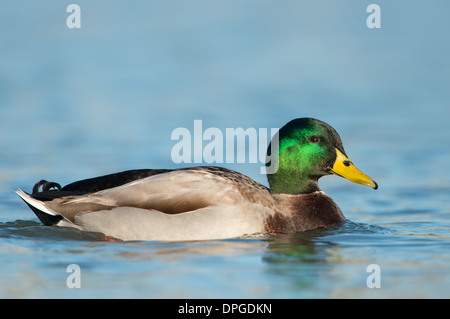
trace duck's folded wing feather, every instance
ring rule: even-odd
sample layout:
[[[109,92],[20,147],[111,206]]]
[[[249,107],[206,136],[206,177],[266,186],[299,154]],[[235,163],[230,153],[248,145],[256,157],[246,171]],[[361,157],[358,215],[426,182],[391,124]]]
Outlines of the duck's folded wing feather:
[[[95,211],[111,209],[115,207],[132,207],[158,211],[168,214],[177,214],[196,210],[213,205],[235,205],[242,201],[249,201],[256,202],[260,198],[262,203],[272,197],[264,186],[255,187],[254,183],[247,183],[248,177],[241,175],[243,179],[240,183],[234,179],[214,174],[207,170],[175,170],[168,172],[144,178],[116,187],[85,195],[64,197],[55,199],[46,204],[50,207],[72,221],[77,212]]]

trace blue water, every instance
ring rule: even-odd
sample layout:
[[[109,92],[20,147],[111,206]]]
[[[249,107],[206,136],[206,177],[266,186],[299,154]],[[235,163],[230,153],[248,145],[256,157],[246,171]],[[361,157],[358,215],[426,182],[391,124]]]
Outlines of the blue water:
[[[138,1],[133,3],[78,1],[81,9],[81,29],[67,29],[66,3],[21,0],[0,3],[0,298],[450,298],[450,127],[450,48],[449,1],[377,1],[381,9],[381,30],[366,27],[366,4],[353,1],[203,1]],[[41,226],[36,217],[13,192],[18,186],[29,192],[34,183],[43,178],[65,184],[76,180],[133,168],[179,168],[171,159],[171,132],[177,127],[193,128],[194,119],[202,119],[204,128],[278,128],[295,117],[315,117],[331,124],[340,134],[352,162],[381,185],[377,192],[334,176],[322,178],[320,187],[336,201],[349,221],[331,228],[296,234],[225,240],[171,243],[157,242],[104,242],[101,235]],[[260,163],[222,163],[226,167],[240,171],[267,186],[266,178],[259,173]],[[81,288],[67,288],[69,264],[78,264],[81,271]],[[380,265],[380,288],[367,288],[370,264]]]

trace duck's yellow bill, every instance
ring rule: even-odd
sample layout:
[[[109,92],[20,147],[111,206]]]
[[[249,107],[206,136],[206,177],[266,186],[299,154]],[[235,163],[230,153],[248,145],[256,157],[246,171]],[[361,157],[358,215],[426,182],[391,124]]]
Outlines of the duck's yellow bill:
[[[349,159],[343,153],[336,149],[337,158],[333,166],[328,170],[332,173],[345,178],[353,182],[364,185],[369,186],[375,189],[379,188],[378,187],[377,183],[368,176],[363,173],[357,169]]]

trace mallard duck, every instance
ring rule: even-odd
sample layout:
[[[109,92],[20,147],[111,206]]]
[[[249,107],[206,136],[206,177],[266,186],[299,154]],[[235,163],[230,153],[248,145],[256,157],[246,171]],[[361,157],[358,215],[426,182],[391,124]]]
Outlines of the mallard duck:
[[[377,185],[371,178],[359,171],[347,157],[338,133],[327,123],[311,118],[301,118],[290,121],[278,131],[279,148],[276,173],[267,175],[269,188],[238,172],[224,168],[208,166],[173,169],[143,169],[126,171],[75,182],[61,188],[59,184],[42,180],[34,185],[31,195],[19,189],[17,193],[29,206],[44,225],[74,227],[84,231],[99,232],[111,238],[122,240],[151,240],[162,241],[224,239],[256,234],[275,234],[300,232],[324,227],[345,221],[345,217],[336,203],[319,188],[318,179],[324,175],[335,174],[354,182],[377,189]]]

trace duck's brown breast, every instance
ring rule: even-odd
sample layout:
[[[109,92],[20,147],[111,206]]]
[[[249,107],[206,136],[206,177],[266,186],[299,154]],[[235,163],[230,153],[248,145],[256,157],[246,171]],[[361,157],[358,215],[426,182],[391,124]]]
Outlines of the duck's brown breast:
[[[272,194],[277,202],[277,207],[273,214],[267,216],[264,223],[265,231],[272,234],[291,233],[299,232],[328,226],[342,222],[346,220],[340,209],[332,199],[322,191],[319,191],[309,194],[289,195],[291,194]]]

